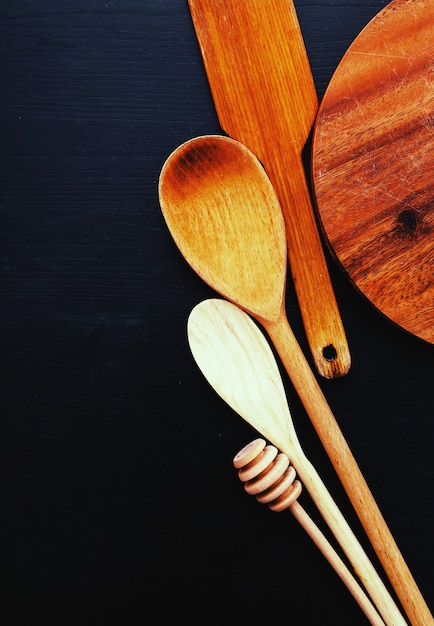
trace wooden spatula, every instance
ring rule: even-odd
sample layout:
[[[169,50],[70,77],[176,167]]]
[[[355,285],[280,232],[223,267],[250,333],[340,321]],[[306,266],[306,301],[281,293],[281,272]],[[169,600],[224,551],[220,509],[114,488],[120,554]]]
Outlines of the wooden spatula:
[[[292,0],[189,0],[189,5],[220,124],[225,132],[248,147],[262,163],[277,193],[285,219],[287,235],[289,261],[306,334],[316,367],[321,375],[331,378],[347,374],[351,361],[345,333],[328,272],[309,192],[302,160],[302,151],[312,127],[318,105],[314,84],[299,25]]]

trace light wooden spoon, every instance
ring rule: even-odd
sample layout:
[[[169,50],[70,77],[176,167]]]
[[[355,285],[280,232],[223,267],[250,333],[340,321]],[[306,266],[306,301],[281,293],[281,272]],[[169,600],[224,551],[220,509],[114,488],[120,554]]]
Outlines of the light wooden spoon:
[[[252,426],[287,455],[326,522],[344,551],[387,625],[402,625],[406,624],[394,602],[373,566],[315,469],[302,450],[290,414],[283,385],[274,356],[265,338],[253,321],[236,306],[224,300],[211,299],[198,304],[190,314],[187,327],[189,343],[193,356],[205,377],[219,395]]]
[[[267,331],[327,453],[392,584],[408,614],[417,616],[425,603],[342,433],[315,377],[288,323],[284,303],[286,267],[286,242],[283,218],[274,190],[260,163],[246,147],[232,139],[219,136],[207,136],[190,140],[175,150],[165,163],[160,176],[159,189],[161,207],[170,232],[185,258],[202,279],[218,292],[251,314]],[[426,626],[432,622],[423,619],[413,623]]]

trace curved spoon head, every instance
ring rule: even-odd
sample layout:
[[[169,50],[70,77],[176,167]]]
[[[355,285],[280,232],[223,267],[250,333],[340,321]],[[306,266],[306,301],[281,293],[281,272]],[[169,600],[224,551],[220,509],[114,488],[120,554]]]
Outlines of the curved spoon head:
[[[294,463],[294,454],[299,455],[301,450],[289,410],[281,377],[272,351],[263,334],[247,314],[231,303],[223,300],[212,299],[201,302],[193,309],[188,320],[187,329],[189,344],[194,358],[205,377],[214,389],[240,416],[277,447],[288,455]]]
[[[162,168],[159,184],[160,204],[166,223],[180,251],[199,276],[215,290],[253,315],[272,321],[276,319],[282,306],[286,273],[286,242],[283,216],[274,190],[260,163],[252,153],[239,142],[223,136],[206,136],[193,139],[181,145],[169,157]]]

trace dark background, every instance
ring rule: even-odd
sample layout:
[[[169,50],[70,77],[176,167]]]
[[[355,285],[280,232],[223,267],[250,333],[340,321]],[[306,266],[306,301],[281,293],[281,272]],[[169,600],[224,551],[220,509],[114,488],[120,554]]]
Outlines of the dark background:
[[[158,206],[157,181],[164,160],[177,145],[199,134],[221,133],[208,88],[186,0],[14,0],[0,3],[1,111],[1,290],[0,321],[1,405],[0,624],[120,624],[169,623],[174,617],[211,625],[281,619],[297,625],[328,623],[362,625],[368,622],[333,571],[288,513],[274,514],[245,494],[231,465],[233,455],[257,434],[223,403],[203,379],[190,354],[186,339],[186,320],[194,305],[213,294],[182,259],[165,226]],[[434,348],[394,327],[358,295],[328,255],[332,275],[353,358],[352,371],[341,380],[319,381],[355,456],[428,603],[433,607],[433,372]],[[297,0],[296,4],[320,98],[343,53],[364,25],[386,4],[380,0]],[[306,452],[358,533],[359,527],[291,385],[285,380],[296,427]],[[308,353],[290,281],[287,299],[288,316],[304,350]],[[306,494],[300,502],[310,508]]]

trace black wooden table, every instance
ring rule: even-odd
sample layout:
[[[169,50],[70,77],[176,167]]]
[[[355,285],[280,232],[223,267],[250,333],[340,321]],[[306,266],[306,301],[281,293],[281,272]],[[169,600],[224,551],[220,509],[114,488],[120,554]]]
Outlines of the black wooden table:
[[[289,514],[273,514],[244,493],[230,462],[237,451],[257,435],[207,386],[190,354],[186,338],[186,319],[196,303],[215,294],[191,271],[171,239],[158,208],[157,181],[162,164],[173,148],[196,135],[221,132],[212,103],[186,0],[44,0],[13,0],[0,6],[1,148],[0,216],[1,258],[0,353],[1,370],[1,583],[0,624],[169,624],[174,617],[201,624],[270,623],[282,617],[291,624],[366,624],[366,619],[330,567]],[[431,608],[434,604],[432,577],[433,555],[434,347],[404,333],[376,312],[355,290],[326,252],[352,353],[353,366],[346,378],[319,382],[403,553]],[[320,98],[344,51],[366,23],[386,4],[381,0],[297,0],[296,4]],[[285,381],[292,413],[303,446],[357,533],[361,531],[338,481],[289,382]],[[291,281],[287,289],[288,317],[304,350],[308,353]],[[309,510],[310,502],[304,494],[300,500]]]

